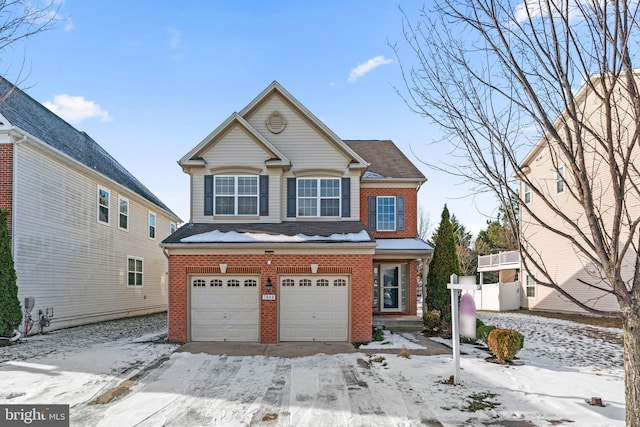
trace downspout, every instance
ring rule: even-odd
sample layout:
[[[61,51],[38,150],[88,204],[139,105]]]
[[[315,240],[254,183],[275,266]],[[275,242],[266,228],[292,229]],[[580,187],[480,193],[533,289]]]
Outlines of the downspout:
[[[22,138],[14,142],[13,156],[12,179],[12,192],[11,225],[11,251],[12,259],[16,260],[15,259],[15,249],[16,241],[15,237],[16,227],[16,215],[17,203],[16,201],[18,192],[17,191],[17,184],[18,154],[17,155],[19,145],[27,140],[27,135],[22,133]]]

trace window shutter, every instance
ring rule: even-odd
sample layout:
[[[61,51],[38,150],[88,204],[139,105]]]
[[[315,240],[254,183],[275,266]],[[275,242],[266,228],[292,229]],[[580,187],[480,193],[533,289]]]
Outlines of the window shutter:
[[[350,182],[351,178],[347,177],[348,178],[342,178],[341,183],[341,190],[342,194],[341,196],[342,200],[341,204],[342,210],[341,217],[350,217]]]
[[[204,175],[204,215],[209,216],[213,215],[213,175]]]
[[[296,178],[287,178],[287,217],[296,217]]]
[[[259,175],[260,196],[259,197],[260,209],[259,216],[269,216],[269,175]]]
[[[371,230],[377,230],[377,200],[376,196],[369,196],[368,203],[368,222],[369,220],[368,229]]]
[[[397,206],[396,219],[397,222],[396,227],[398,231],[405,231],[405,200],[404,196],[397,196],[396,199]]]

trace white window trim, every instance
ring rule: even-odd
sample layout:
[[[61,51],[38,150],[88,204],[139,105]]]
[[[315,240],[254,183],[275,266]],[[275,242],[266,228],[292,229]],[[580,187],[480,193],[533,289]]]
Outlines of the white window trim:
[[[302,218],[340,218],[342,214],[342,181],[340,178],[332,177],[302,177],[296,179],[296,216]],[[301,180],[316,180],[317,185],[316,204],[316,209],[317,215],[314,216],[310,215],[299,215],[299,202],[300,198],[299,193],[299,184]],[[338,199],[338,214],[334,216],[321,216],[321,200],[323,199],[321,196],[321,180],[338,180],[338,197],[324,197],[324,199]],[[312,199],[309,197],[303,197],[303,199]]]
[[[383,232],[395,232],[397,228],[397,196],[376,196],[376,231]],[[392,198],[394,201],[394,214],[393,229],[380,229],[380,216],[378,208],[379,207],[378,203],[381,198]]]
[[[214,175],[213,180],[213,216],[228,216],[251,217],[258,216],[260,212],[260,179],[258,175]],[[238,193],[238,178],[256,178],[256,196],[243,195],[243,197],[256,197],[256,210],[255,214],[238,214],[238,200],[240,196]],[[230,197],[233,195],[222,195],[218,196],[216,193],[216,180],[219,178],[234,178],[234,214],[220,214],[216,212],[217,197]]]
[[[126,272],[126,282],[127,288],[143,288],[144,286],[144,258],[132,256],[127,256]],[[141,284],[139,285],[130,285],[129,282],[129,273],[131,272],[129,269],[129,262],[130,260],[139,261],[143,262],[142,263],[142,271],[140,272],[142,275]],[[134,270],[133,273],[137,275],[137,271]],[[135,283],[135,278],[134,281]]]
[[[130,203],[128,199],[120,196],[118,196],[118,219],[117,223],[118,225],[118,229],[129,232],[130,218],[129,212],[130,210]],[[127,212],[125,216],[127,217],[127,227],[125,228],[121,227],[120,222],[120,217],[122,214],[120,210],[120,207],[121,201],[125,201],[127,205]]]
[[[111,191],[101,186],[98,186],[97,191],[97,222],[104,225],[110,225],[111,201]],[[100,200],[100,192],[102,191],[106,192],[108,197],[107,214],[107,222],[100,220],[100,208],[104,205],[101,205]]]
[[[529,204],[531,204],[532,198],[531,190],[530,186],[526,183],[523,183],[523,202],[528,205]],[[528,202],[527,200],[528,197]]]
[[[566,169],[564,164],[560,164],[557,169],[556,174],[555,187],[556,185],[556,194],[563,194],[566,190],[566,181],[564,178]],[[558,185],[561,181],[562,185],[562,190],[558,192]]]
[[[525,282],[525,295],[527,299],[537,299],[537,283],[535,280],[535,275],[533,274],[527,274]],[[534,292],[533,291],[534,295],[529,297],[528,292],[527,293],[528,288],[533,288]],[[529,286],[529,278],[530,276],[533,280],[533,286]]]
[[[156,240],[156,238],[158,230],[157,224],[158,220],[157,221],[157,216],[154,212],[150,211],[148,213],[148,225],[147,232],[148,238],[152,240]],[[154,231],[154,235],[152,238],[151,233],[151,216],[155,217],[154,218],[154,225],[153,223]]]

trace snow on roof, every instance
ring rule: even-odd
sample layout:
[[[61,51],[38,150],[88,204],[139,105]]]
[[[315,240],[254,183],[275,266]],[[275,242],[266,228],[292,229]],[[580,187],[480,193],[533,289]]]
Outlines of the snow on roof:
[[[404,250],[427,251],[431,251],[434,249],[421,239],[417,238],[401,238],[397,239],[376,239],[377,245],[376,250]]]
[[[384,178],[384,176],[380,174],[373,172],[369,171],[365,171],[363,178]]]
[[[326,236],[298,234],[291,236],[290,235],[244,232],[240,233],[235,231],[223,232],[216,230],[208,232],[194,235],[179,240],[183,243],[256,243],[266,242],[289,243],[294,243],[314,241],[329,241],[352,242],[369,242],[371,239],[367,232],[363,230],[357,233],[337,233]]]

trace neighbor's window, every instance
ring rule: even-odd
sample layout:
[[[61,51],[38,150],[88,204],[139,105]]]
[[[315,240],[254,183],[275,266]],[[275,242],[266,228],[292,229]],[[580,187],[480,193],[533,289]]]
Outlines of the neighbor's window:
[[[155,239],[156,235],[156,216],[153,212],[149,212],[149,238],[151,239]]]
[[[526,296],[529,298],[535,298],[536,294],[536,285],[534,276],[530,275],[527,275],[526,288]]]
[[[123,198],[119,198],[119,220],[118,224],[119,228],[124,230],[128,230],[128,212],[129,204],[128,200]]]
[[[298,216],[303,217],[340,217],[340,178],[302,178],[297,180],[297,192]]]
[[[393,196],[379,196],[377,199],[377,212],[376,216],[377,220],[377,231],[396,231],[396,198]]]
[[[524,203],[527,204],[531,203],[531,190],[528,184],[524,183],[523,196],[524,194]]]
[[[564,178],[565,174],[565,166],[563,165],[559,165],[557,170],[556,177],[556,190],[557,194],[563,193],[565,188],[565,182]]]
[[[139,287],[143,286],[143,259],[134,257],[128,257],[127,262],[127,266],[128,280],[127,285],[130,287]],[[197,286],[194,282],[194,286]]]
[[[215,215],[258,215],[258,176],[215,176],[214,189]]]
[[[109,191],[103,188],[99,187],[98,190],[98,221],[105,224],[109,224],[110,195]]]
[[[170,234],[174,233],[176,230],[176,224],[174,223],[170,223]]]

